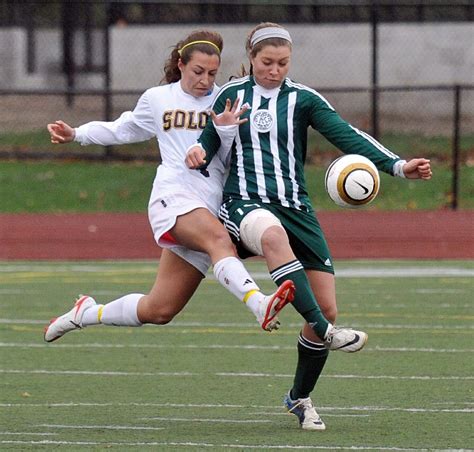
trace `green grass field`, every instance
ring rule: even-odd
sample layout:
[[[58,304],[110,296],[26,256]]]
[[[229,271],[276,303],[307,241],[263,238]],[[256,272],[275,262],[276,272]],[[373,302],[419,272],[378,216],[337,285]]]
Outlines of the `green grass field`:
[[[145,211],[157,163],[134,162],[126,164],[117,162],[103,163],[80,162],[73,160],[65,161],[0,161],[0,212],[42,212]],[[451,136],[433,135],[428,136],[421,133],[384,133],[380,140],[387,147],[407,159],[423,156],[432,159],[434,177],[428,184],[417,181],[408,182],[382,174],[380,192],[377,199],[366,209],[381,210],[421,209],[426,210],[450,208],[452,199],[452,140]],[[315,206],[322,210],[333,210],[338,209],[325,194],[323,183],[325,170],[332,160],[342,154],[322,136],[310,129],[308,136],[308,148],[306,173],[307,187]],[[84,147],[75,142],[67,145],[51,146],[48,132],[45,128],[22,133],[0,133],[0,150],[32,153],[44,151],[73,152],[100,155],[104,153],[104,148],[100,146]],[[464,132],[460,138],[460,172],[458,208],[463,209],[474,209],[474,134]],[[131,156],[158,156],[156,140],[141,143],[113,147],[114,152]]]
[[[156,169],[156,163],[123,163],[51,162],[18,162],[0,161],[0,213],[39,212],[145,212]],[[449,207],[451,202],[452,178],[451,169],[445,163],[433,163],[434,176],[431,181],[408,181],[381,174],[381,188],[378,196],[365,210],[435,210]],[[315,207],[320,210],[341,210],[328,198],[323,184],[326,165],[308,165],[306,172],[307,187]],[[458,206],[462,209],[474,209],[474,167],[465,166],[461,168],[459,186],[460,192]]]
[[[443,160],[447,160],[451,157],[452,137],[448,135],[427,135],[422,133],[390,132],[384,132],[379,141],[390,149],[406,158],[411,158],[421,156]],[[86,152],[96,154],[104,153],[104,147],[93,145],[86,148],[75,142],[65,145],[51,147],[50,138],[45,126],[44,128],[20,132],[0,132],[0,149],[7,151],[27,151],[25,152],[60,150],[65,151]],[[335,152],[336,148],[317,132],[308,129],[308,144],[309,154],[314,157],[329,152]],[[156,141],[153,139],[145,142],[118,146],[114,146],[114,151],[126,154],[148,154],[155,153],[157,149]],[[460,143],[460,152],[465,155],[474,151],[474,134],[461,130]]]
[[[339,324],[362,328],[369,333],[369,343],[362,352],[352,355],[333,352],[313,399],[328,428],[325,432],[305,432],[298,429],[296,417],[286,414],[280,401],[291,385],[296,359],[295,349],[300,319],[290,306],[281,314],[282,330],[271,334],[260,331],[251,313],[209,276],[181,315],[169,325],[137,328],[93,327],[71,333],[54,344],[44,344],[41,331],[49,318],[68,309],[77,293],[89,293],[103,303],[128,292],[147,291],[154,279],[155,262],[0,262],[0,369],[2,385],[0,400],[0,450],[104,450],[275,450],[341,450],[408,451],[473,450],[473,374],[472,295],[474,291],[474,262],[371,262],[353,261],[338,264]],[[273,287],[259,261],[248,265],[266,291]]]

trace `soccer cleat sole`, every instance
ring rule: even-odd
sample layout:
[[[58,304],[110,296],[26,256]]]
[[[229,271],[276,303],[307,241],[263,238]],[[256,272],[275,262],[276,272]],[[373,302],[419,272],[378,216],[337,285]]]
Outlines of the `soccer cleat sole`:
[[[294,284],[291,280],[287,280],[280,286],[274,296],[273,302],[268,304],[266,311],[264,320],[261,326],[265,331],[271,331],[279,328],[279,322],[275,319],[278,314],[286,305],[294,300],[294,296],[295,288]]]

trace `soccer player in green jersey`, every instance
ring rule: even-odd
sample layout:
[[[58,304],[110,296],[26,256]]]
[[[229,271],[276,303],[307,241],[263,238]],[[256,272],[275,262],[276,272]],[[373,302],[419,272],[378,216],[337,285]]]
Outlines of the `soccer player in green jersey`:
[[[249,75],[233,80],[222,87],[213,105],[214,115],[222,112],[229,103],[238,99],[240,107],[248,109],[241,117],[248,120],[235,127],[235,136],[230,155],[230,171],[224,189],[223,203],[219,215],[237,245],[241,256],[258,255],[265,257],[272,279],[278,284],[290,278],[296,285],[294,306],[306,321],[298,338],[298,362],[293,386],[284,399],[286,409],[298,416],[301,427],[308,430],[324,430],[325,426],[314,408],[310,396],[324,367],[329,350],[358,351],[365,345],[368,336],[363,332],[333,327],[337,312],[335,283],[332,259],[322,230],[317,220],[307,192],[304,174],[308,126],[317,130],[344,153],[365,155],[381,170],[395,176],[416,179],[431,179],[430,161],[420,158],[404,161],[367,134],[350,125],[340,117],[326,99],[316,91],[288,78],[292,48],[291,36],[282,26],[270,23],[263,23],[254,28],[248,37],[246,47],[251,66]],[[210,121],[199,139],[199,145],[190,147],[185,161],[190,168],[199,168],[209,164],[219,148],[220,140]]]

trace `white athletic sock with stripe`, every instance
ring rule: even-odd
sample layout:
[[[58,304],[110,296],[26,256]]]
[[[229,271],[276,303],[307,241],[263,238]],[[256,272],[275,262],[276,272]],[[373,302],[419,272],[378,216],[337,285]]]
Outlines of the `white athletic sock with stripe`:
[[[82,320],[82,325],[87,326],[101,324],[117,326],[141,326],[142,324],[139,320],[137,314],[137,307],[139,300],[145,295],[136,293],[126,295],[116,300],[110,302],[104,305],[99,304],[88,309],[84,313]]]
[[[216,278],[221,284],[225,288],[242,301],[244,301],[249,309],[257,316],[259,303],[263,295],[258,286],[245,268],[241,261],[235,257],[226,257],[215,263],[213,267],[213,271]]]

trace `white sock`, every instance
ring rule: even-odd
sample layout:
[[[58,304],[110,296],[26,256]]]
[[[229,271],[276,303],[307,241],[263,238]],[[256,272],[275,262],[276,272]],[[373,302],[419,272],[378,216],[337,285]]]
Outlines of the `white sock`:
[[[235,257],[228,257],[218,261],[213,267],[213,271],[216,278],[221,284],[225,288],[242,301],[247,303],[255,296],[248,296],[249,292],[256,291],[263,297],[258,286],[245,268],[241,261]]]
[[[261,292],[253,292],[248,298],[245,302],[247,307],[249,308],[251,312],[253,312],[256,317],[259,318],[260,314],[260,309],[259,311],[260,303],[260,302],[264,296]]]
[[[135,293],[126,295],[118,299],[104,305],[98,305],[90,308],[85,311],[82,322],[84,326],[97,324],[100,323],[107,325],[122,326],[141,326],[142,324],[139,320],[137,314],[137,307],[139,300],[145,295]]]
[[[103,305],[99,304],[95,304],[97,305],[92,306],[86,310],[84,312],[82,319],[82,326],[86,326],[97,325],[101,323],[99,319],[99,312],[103,309]]]

